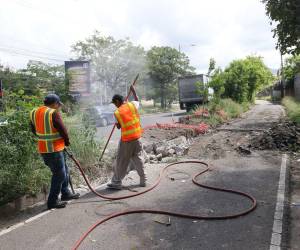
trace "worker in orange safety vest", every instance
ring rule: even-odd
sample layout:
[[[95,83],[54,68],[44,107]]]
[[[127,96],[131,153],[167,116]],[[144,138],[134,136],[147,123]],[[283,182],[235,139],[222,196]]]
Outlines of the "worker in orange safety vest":
[[[129,163],[133,164],[134,168],[138,173],[140,177],[140,186],[145,188],[146,184],[146,177],[144,171],[144,166],[142,154],[143,150],[142,144],[140,140],[143,131],[140,122],[140,117],[138,111],[139,105],[138,98],[136,94],[135,90],[131,85],[131,90],[134,96],[135,101],[129,102],[124,102],[123,96],[117,94],[112,97],[112,102],[117,108],[114,114],[117,121],[116,125],[118,129],[121,129],[121,139],[119,143],[118,148],[116,163],[113,168],[114,173],[110,183],[107,184],[108,188],[118,189],[122,189],[122,179],[125,177]]]
[[[48,209],[57,208],[64,208],[68,200],[74,199],[78,199],[80,195],[78,193],[74,194],[69,191],[69,174],[64,151],[65,147],[70,145],[68,134],[66,129],[62,121],[60,113],[58,111],[62,104],[59,97],[54,94],[48,94],[44,100],[44,104],[45,105],[31,111],[30,117],[32,132],[38,137],[38,151],[41,155],[45,163],[50,169],[52,173],[51,185],[47,203]],[[61,192],[61,201],[58,200],[58,197]]]

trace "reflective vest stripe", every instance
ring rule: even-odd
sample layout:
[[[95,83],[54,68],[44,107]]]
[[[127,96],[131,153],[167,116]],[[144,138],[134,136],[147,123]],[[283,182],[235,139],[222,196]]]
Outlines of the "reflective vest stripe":
[[[136,117],[132,120],[126,123],[124,123],[122,119],[118,110],[115,113],[116,116],[119,123],[120,123],[121,127],[125,128],[133,125],[139,122],[139,117],[138,119],[135,115],[134,117]]]
[[[138,122],[140,122],[140,120],[138,116],[138,113],[134,104],[130,103],[128,103],[128,104],[133,116],[133,120],[130,122],[128,122],[128,126],[132,125]]]
[[[47,109],[44,116],[44,130],[45,134],[50,134],[51,132],[50,116],[51,110],[49,109]],[[46,143],[46,148],[48,152],[53,152],[53,145],[52,141],[47,140]]]
[[[36,125],[35,124],[35,114],[36,110],[32,110],[30,113],[30,117],[32,124]]]
[[[62,138],[60,137],[62,136],[58,133],[48,134],[42,134],[36,133],[38,137],[39,140],[43,140],[47,141],[45,140],[52,141],[58,139]]]
[[[121,126],[121,127],[125,127],[125,123],[124,125],[123,121],[119,112],[119,110],[116,110],[115,113],[115,115],[117,119]]]
[[[130,129],[132,130],[127,130],[123,132],[122,131],[122,135],[129,135],[137,132],[141,132],[142,131],[141,127],[137,127],[139,128]]]

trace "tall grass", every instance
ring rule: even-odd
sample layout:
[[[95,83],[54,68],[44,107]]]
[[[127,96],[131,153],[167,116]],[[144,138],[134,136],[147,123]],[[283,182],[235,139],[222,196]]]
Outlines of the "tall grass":
[[[231,99],[227,98],[228,99],[221,99],[217,101],[219,102],[213,101],[212,101],[207,105],[200,105],[196,107],[192,112],[191,110],[191,114],[201,114],[204,110],[205,112],[204,113],[208,111],[209,115],[204,115],[197,118],[195,116],[194,120],[198,122],[202,121],[214,127],[215,126],[224,122],[229,119],[235,118],[240,116],[241,114],[249,109],[250,105],[250,103],[244,103],[240,104],[236,102]]]
[[[229,119],[239,117],[241,114],[249,109],[249,103],[244,103],[240,104],[228,98],[229,99],[221,99],[219,106],[219,109],[221,109],[225,111]]]
[[[300,124],[300,102],[297,102],[294,98],[290,97],[284,97],[282,101],[282,103],[285,107],[287,112],[287,116],[293,121],[299,124]]]
[[[113,161],[115,157],[115,152],[111,148],[109,154],[107,152],[100,163],[99,159],[103,149],[103,141],[98,139],[96,133],[97,131],[95,126],[87,121],[89,120],[82,119],[82,114],[77,114],[70,117],[63,118],[68,129],[70,140],[70,147],[76,159],[78,159],[84,171],[88,176],[89,180],[103,180],[103,178],[106,178],[108,172],[111,170]],[[80,183],[81,178],[78,171],[72,171],[73,176],[76,184]],[[74,167],[74,163],[68,158],[68,165]]]
[[[75,157],[78,158],[81,163],[85,166],[89,166],[97,164],[101,152],[102,142],[96,139],[96,127],[93,125],[83,121],[82,116],[77,114],[77,115],[65,118],[64,120],[69,133],[70,141],[70,148],[74,154]]]

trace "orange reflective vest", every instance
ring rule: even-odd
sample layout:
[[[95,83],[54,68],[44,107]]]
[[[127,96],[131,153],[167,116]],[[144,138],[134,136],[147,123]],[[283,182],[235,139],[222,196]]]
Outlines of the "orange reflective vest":
[[[52,120],[52,115],[55,111],[55,109],[52,109],[45,106],[43,106],[31,111],[30,116],[31,121],[35,128],[37,137],[38,137],[38,152],[41,153],[51,153],[60,151],[64,150],[65,146],[64,140],[56,129],[54,128]]]
[[[115,116],[121,127],[121,140],[124,141],[131,141],[140,138],[143,132],[140,123],[140,118],[137,110],[134,104],[130,102],[128,102],[123,104],[114,112]]]

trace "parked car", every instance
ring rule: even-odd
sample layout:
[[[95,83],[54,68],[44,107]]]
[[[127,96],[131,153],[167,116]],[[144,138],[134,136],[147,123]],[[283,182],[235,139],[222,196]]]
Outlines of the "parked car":
[[[110,104],[112,105],[101,106],[97,106],[91,107],[87,109],[86,110],[84,117],[84,119],[86,119],[90,122],[98,127],[100,126],[103,127],[107,126],[111,124],[114,124],[116,121],[114,114],[115,109],[114,105]]]

